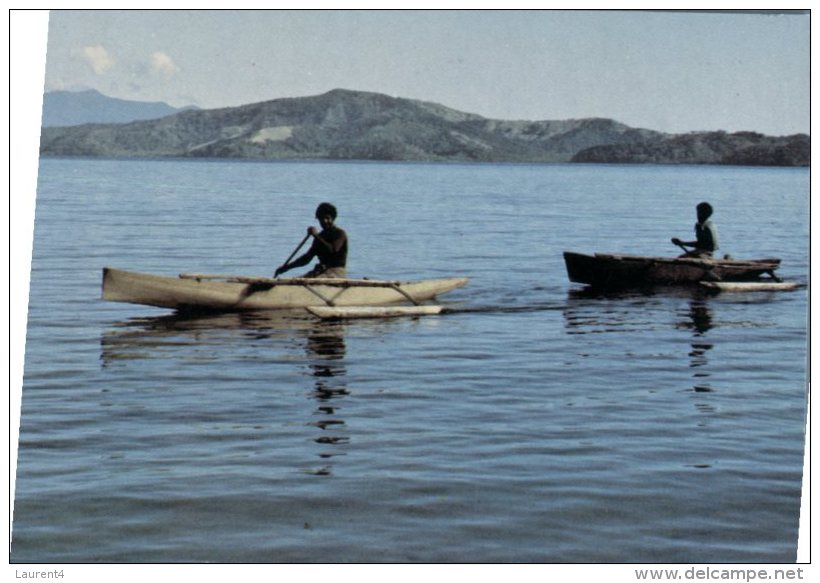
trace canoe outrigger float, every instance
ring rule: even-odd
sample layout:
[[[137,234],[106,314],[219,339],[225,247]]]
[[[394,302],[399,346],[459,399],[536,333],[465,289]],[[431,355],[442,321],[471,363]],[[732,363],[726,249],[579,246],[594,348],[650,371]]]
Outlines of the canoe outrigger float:
[[[570,281],[585,284],[594,288],[605,289],[659,285],[701,285],[716,291],[740,291],[786,289],[794,289],[797,284],[781,281],[774,273],[780,264],[780,259],[773,258],[749,260],[717,259],[678,257],[650,257],[620,254],[600,254],[588,255],[571,252],[563,252]],[[728,285],[732,283],[742,283],[743,285]]]
[[[274,278],[184,273],[174,277],[133,272],[105,267],[102,278],[102,298],[109,301],[126,302],[185,311],[237,311],[324,308],[311,313],[324,318],[363,317],[378,317],[378,306],[390,306],[390,310],[384,310],[384,315],[407,315],[432,313],[431,306],[422,303],[467,284],[469,278],[446,278],[407,282],[361,279],[313,278]],[[395,306],[401,303],[409,303],[409,306]],[[372,309],[361,310],[364,306]]]

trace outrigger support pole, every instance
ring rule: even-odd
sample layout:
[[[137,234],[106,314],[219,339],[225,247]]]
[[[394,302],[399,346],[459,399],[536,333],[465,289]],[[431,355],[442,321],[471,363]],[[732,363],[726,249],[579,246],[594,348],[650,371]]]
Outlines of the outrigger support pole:
[[[415,305],[420,305],[420,303],[407,292],[399,287],[397,284],[394,283],[389,286],[390,287],[402,295]]]

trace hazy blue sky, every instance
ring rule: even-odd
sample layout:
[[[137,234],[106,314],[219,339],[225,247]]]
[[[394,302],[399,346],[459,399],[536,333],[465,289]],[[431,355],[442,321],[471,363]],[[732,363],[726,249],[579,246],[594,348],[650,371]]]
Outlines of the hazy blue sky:
[[[810,47],[810,17],[806,14],[687,13],[631,11],[276,11],[54,11],[50,14],[45,90],[92,88],[111,96],[209,108],[239,105],[278,98],[319,94],[335,88],[363,90],[437,102],[456,109],[499,119],[559,119],[607,116],[632,126],[675,132],[702,130],[751,130],[776,135],[809,131]]]

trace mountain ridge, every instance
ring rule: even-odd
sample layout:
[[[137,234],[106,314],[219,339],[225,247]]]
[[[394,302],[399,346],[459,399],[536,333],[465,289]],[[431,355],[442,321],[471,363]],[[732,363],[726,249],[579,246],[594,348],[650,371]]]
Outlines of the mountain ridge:
[[[42,127],[67,127],[89,123],[124,123],[158,118],[195,108],[195,105],[177,108],[160,101],[147,102],[108,97],[94,89],[79,91],[67,91],[61,90],[46,92],[44,96],[42,114]]]
[[[432,102],[388,96],[380,93],[335,89],[319,95],[281,98],[234,107],[180,111],[160,118],[119,124],[88,124],[70,127],[43,127],[41,138],[41,155],[49,156],[159,157],[297,160],[305,159],[548,163],[567,162],[697,163],[707,164],[764,163],[771,165],[808,165],[808,139],[769,138],[750,142],[749,133],[704,132],[681,135],[634,128],[608,118],[588,118],[565,120],[498,120],[463,112]],[[687,135],[701,136],[697,148],[688,147],[679,139]],[[755,147],[755,156],[743,156],[743,148]],[[719,134],[720,141],[708,138]]]

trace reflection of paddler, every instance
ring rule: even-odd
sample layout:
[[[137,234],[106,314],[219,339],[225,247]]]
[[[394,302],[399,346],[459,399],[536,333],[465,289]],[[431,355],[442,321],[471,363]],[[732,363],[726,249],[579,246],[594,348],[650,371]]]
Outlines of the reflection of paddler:
[[[332,377],[344,375],[345,371],[343,360],[346,350],[342,326],[340,323],[320,322],[312,327],[307,339],[307,348],[310,358],[310,367],[315,377]]]
[[[701,301],[692,301],[690,304],[690,317],[692,321],[692,327],[698,334],[702,335],[713,327],[711,311],[706,303]]]
[[[345,375],[344,359],[346,350],[343,332],[343,324],[335,322],[319,322],[311,328],[306,344],[309,357],[309,365],[314,377],[316,377],[314,395],[320,403],[315,415],[320,415],[321,419],[310,424],[322,429],[322,434],[314,439],[317,444],[334,446],[349,442],[349,437],[341,435],[329,435],[324,432],[343,429],[345,422],[335,416],[337,408],[331,405],[331,400],[350,394],[343,381],[338,378]],[[331,466],[325,466],[310,473],[323,476],[331,475]],[[324,450],[319,454],[320,458],[327,459],[339,454],[339,451]]]
[[[690,359],[690,368],[697,369],[692,375],[696,380],[694,387],[694,392],[712,392],[712,388],[706,380],[711,374],[703,370],[708,364],[707,352],[713,348],[713,344],[706,342],[702,339],[713,326],[712,321],[712,315],[707,302],[693,299],[690,303],[689,315],[691,320],[690,326],[694,332],[691,344],[691,350],[688,355]]]

